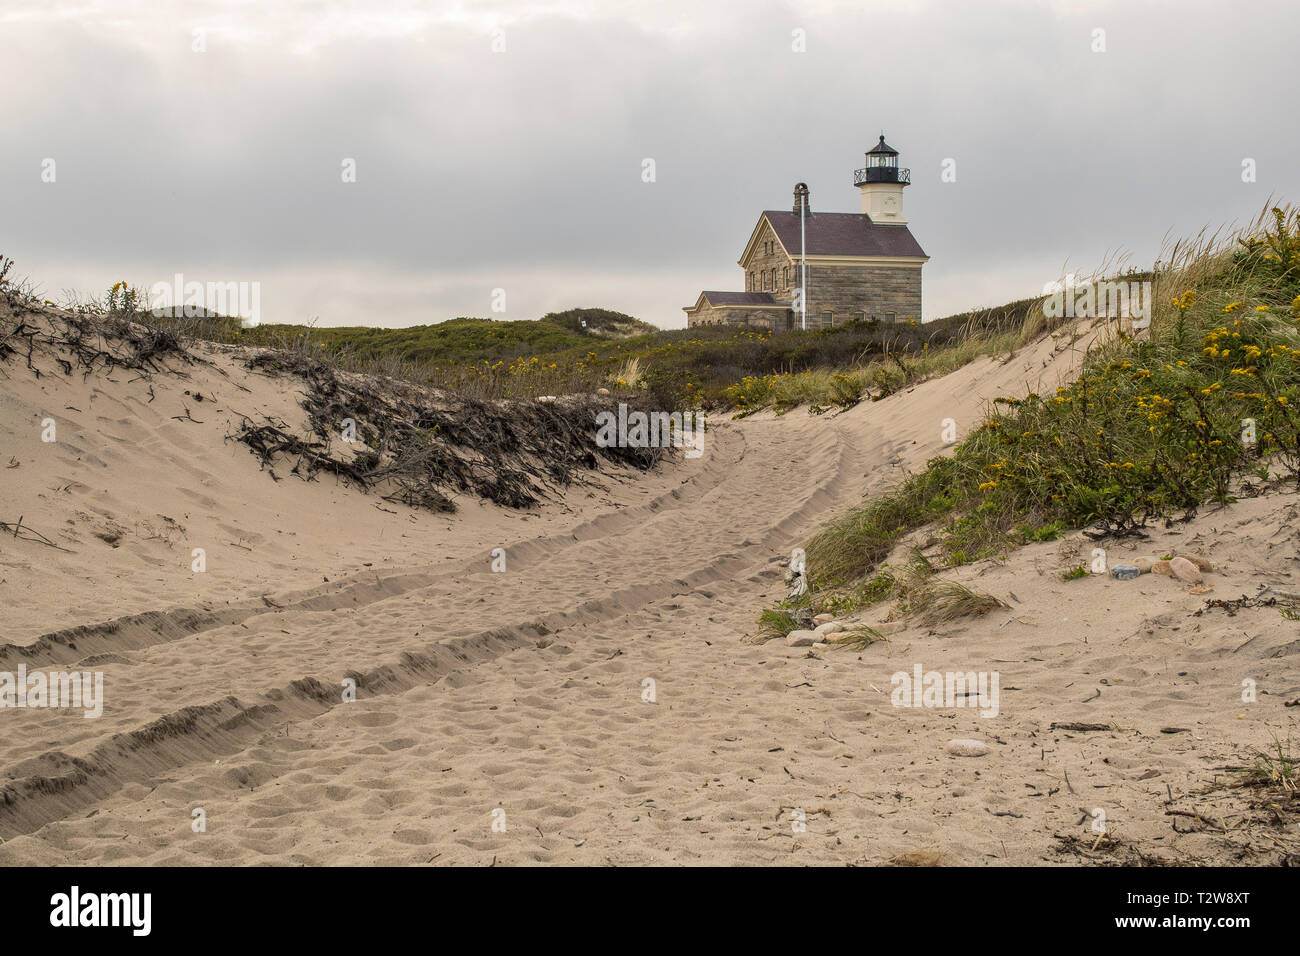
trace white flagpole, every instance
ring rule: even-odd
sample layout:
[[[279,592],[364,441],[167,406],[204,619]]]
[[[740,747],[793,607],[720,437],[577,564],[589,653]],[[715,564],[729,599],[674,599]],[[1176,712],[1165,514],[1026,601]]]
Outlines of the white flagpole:
[[[806,245],[804,216],[807,202],[806,196],[801,196],[800,209],[801,237],[801,289],[802,293],[801,310],[801,330],[806,331],[807,280],[806,257]]]

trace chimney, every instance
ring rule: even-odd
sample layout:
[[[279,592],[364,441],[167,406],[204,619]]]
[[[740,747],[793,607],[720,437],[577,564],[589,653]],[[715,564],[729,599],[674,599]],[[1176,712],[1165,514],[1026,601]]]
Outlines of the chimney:
[[[805,215],[810,215],[809,202],[809,189],[805,183],[797,183],[794,188],[794,198],[792,210],[794,214],[798,215],[802,209]]]

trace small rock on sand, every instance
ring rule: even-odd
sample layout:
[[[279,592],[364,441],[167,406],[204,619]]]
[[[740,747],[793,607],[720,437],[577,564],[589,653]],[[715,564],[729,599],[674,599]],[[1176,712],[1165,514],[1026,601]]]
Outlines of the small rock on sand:
[[[957,756],[974,757],[982,756],[988,753],[989,748],[983,741],[972,739],[954,739],[949,741],[945,748],[948,754]]]
[[[815,616],[813,619],[814,625],[823,625],[832,622],[834,619],[834,615],[827,613],[823,613]]]
[[[1137,567],[1140,573],[1151,573],[1158,559],[1147,556],[1132,559],[1130,562],[1131,566]]]
[[[1213,564],[1207,559],[1197,555],[1179,555],[1183,558],[1196,565],[1201,572],[1209,572],[1213,571]]]
[[[794,647],[810,647],[817,642],[820,636],[815,631],[800,629],[791,631],[787,636],[786,641],[787,646]]]
[[[1196,564],[1184,557],[1174,557],[1169,563],[1172,575],[1182,582],[1190,584],[1200,584],[1204,580],[1201,571]]]
[[[1112,577],[1119,580],[1130,580],[1138,578],[1142,572],[1137,566],[1131,565],[1112,565],[1110,571]]]
[[[841,632],[846,629],[843,623],[835,621],[829,621],[831,622],[821,623],[814,629],[817,634],[822,635],[827,635]]]
[[[1172,576],[1172,571],[1170,567],[1170,561],[1166,560],[1159,560],[1154,563],[1151,568],[1152,573],[1167,576]]]

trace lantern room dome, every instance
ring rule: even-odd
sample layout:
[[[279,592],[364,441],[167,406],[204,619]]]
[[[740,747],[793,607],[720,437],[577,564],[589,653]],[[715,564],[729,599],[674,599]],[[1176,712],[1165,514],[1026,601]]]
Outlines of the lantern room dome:
[[[895,156],[899,155],[897,150],[894,149],[887,144],[882,133],[879,138],[879,143],[867,153],[868,156],[875,155],[888,155]]]

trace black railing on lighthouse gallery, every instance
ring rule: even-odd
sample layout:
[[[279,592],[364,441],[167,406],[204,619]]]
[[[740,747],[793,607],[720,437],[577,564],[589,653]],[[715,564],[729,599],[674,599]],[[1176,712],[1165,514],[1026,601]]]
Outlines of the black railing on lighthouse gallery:
[[[854,185],[861,185],[865,183],[884,182],[910,183],[910,169],[891,166],[874,166],[854,170]]]

